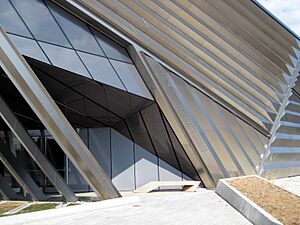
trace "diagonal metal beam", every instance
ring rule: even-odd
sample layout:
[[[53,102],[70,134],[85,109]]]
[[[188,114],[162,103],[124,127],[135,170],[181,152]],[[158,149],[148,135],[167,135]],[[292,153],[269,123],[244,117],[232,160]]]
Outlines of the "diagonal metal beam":
[[[33,141],[30,136],[22,125],[4,100],[0,94],[0,115],[23,146],[31,157],[37,164],[47,177],[57,190],[66,200],[66,201],[73,202],[78,200],[74,193],[71,191],[63,179],[53,166],[42,153]]]
[[[90,151],[83,142],[79,136],[55,103],[45,88],[39,80],[31,68],[9,38],[2,28],[0,30],[0,64],[2,68],[23,97],[53,137],[91,187],[101,199],[107,199],[121,197],[121,195],[112,183],[112,182]]]
[[[10,149],[9,145],[5,143],[2,141],[0,141],[0,160],[23,189],[31,196],[32,200],[44,200],[47,198],[46,197],[36,184],[31,177],[27,172],[20,161],[14,156]]]
[[[2,176],[1,172],[0,174],[0,193],[2,196],[3,200],[23,200],[25,199],[21,196],[16,194],[9,184],[6,178]]]
[[[165,90],[169,90],[171,92],[176,91],[167,78],[166,71],[156,68],[156,70],[151,68],[145,54],[137,49],[135,45],[128,47],[129,53],[143,78],[161,109],[164,114],[169,121],[171,126],[188,156],[204,184],[208,188],[213,188],[217,185],[201,156],[199,153],[198,149],[205,149],[204,141],[201,141],[199,134],[199,129],[195,127],[191,121],[190,116],[187,112],[188,108],[179,101],[176,101],[176,97],[175,95],[171,98],[165,94]]]

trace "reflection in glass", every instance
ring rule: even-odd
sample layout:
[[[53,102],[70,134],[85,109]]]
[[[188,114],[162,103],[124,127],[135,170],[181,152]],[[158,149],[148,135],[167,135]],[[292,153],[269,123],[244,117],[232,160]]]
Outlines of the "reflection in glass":
[[[55,168],[59,171],[62,176],[63,177],[64,177],[65,163],[65,155],[64,153],[53,137],[49,136],[47,136],[46,139],[46,156]]]
[[[70,71],[87,77],[91,78],[87,71],[83,65],[79,58],[76,54],[74,50],[67,49],[65,48],[52,45],[40,42],[40,44],[46,54],[54,66],[56,66]]]
[[[31,37],[32,37],[30,33],[14,9],[11,5],[8,0],[1,0],[0,3],[0,25],[4,28],[6,32],[10,32],[24,36]]]
[[[153,99],[150,93],[135,66],[135,65],[130,64],[117,61],[113,60],[110,60],[113,66],[124,84],[129,92],[139,95],[152,100]]]
[[[156,155],[156,151],[154,149],[149,136],[146,128],[144,125],[144,123],[139,113],[137,113],[132,116],[126,119],[128,126],[133,138],[133,141],[144,148],[145,149],[152,153],[154,155]]]
[[[132,61],[125,47],[122,46],[117,43],[111,39],[107,37],[107,36],[92,28],[92,30],[98,42],[101,46],[103,50],[108,58],[116,59],[122,61],[129,62],[127,63],[132,63]]]
[[[187,175],[194,180],[199,180],[199,177],[196,171],[181,145],[178,140],[176,136],[168,122],[164,116],[162,114],[163,119],[168,131],[170,138],[171,141],[175,151],[182,170]]]
[[[158,154],[158,156],[172,166],[179,170],[180,170],[180,166],[178,164],[173,147],[170,141],[169,136],[167,132],[161,117],[160,113],[156,104],[154,104],[141,111],[142,116],[144,119],[145,123],[150,135],[155,148]]]
[[[96,41],[94,37],[91,33],[87,25],[83,22],[66,11],[54,4],[49,1],[46,1],[49,7],[57,21],[72,44],[75,49],[101,55],[103,56],[104,55],[101,49]]]
[[[41,40],[52,43],[69,47],[71,47],[63,33],[55,21],[48,9],[45,5],[42,0],[11,0],[12,4],[13,4],[28,27],[33,34],[36,39]]]
[[[86,53],[78,52],[79,55],[91,74],[95,80],[99,81],[99,82],[107,84],[118,88],[124,90],[126,90],[117,75],[113,69],[113,68],[109,62],[108,59]]]
[[[21,53],[21,54],[44,62],[50,64],[50,63],[38,45],[35,40],[30,39],[14,35],[9,35],[9,36],[16,46]]]

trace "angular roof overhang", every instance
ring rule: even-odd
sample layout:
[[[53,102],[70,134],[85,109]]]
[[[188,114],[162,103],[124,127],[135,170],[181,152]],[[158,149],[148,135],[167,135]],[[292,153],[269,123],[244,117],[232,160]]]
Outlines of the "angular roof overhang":
[[[164,1],[144,0],[139,1],[129,0],[112,1],[98,0],[87,1],[83,0],[68,0],[63,2],[57,2],[78,16],[95,26],[104,26],[113,37],[125,45],[131,44],[155,58],[165,66],[186,80],[195,87],[208,95],[232,112],[265,134],[269,134],[289,84],[299,57],[300,48],[299,39],[258,6],[257,2],[249,1],[232,1],[228,0],[220,1],[168,0]]]

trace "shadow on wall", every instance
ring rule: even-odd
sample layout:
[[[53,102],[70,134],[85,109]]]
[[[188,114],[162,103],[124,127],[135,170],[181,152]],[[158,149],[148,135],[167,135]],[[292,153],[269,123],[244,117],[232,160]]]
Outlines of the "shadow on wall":
[[[80,129],[79,133],[81,137],[89,147],[95,157],[113,181],[114,184],[119,190],[124,191],[133,190],[151,181],[164,180],[180,180],[184,179],[189,180],[190,178],[164,161],[130,140],[118,132],[111,128],[90,128],[88,129]],[[69,185],[76,191],[87,191],[87,185],[84,180],[75,169],[71,162],[69,162]]]

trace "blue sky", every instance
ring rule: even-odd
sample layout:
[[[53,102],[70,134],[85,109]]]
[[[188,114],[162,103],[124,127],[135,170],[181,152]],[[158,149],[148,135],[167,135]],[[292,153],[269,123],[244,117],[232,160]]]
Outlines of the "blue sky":
[[[286,25],[297,34],[300,36],[300,0],[256,0],[261,4],[273,14]]]

